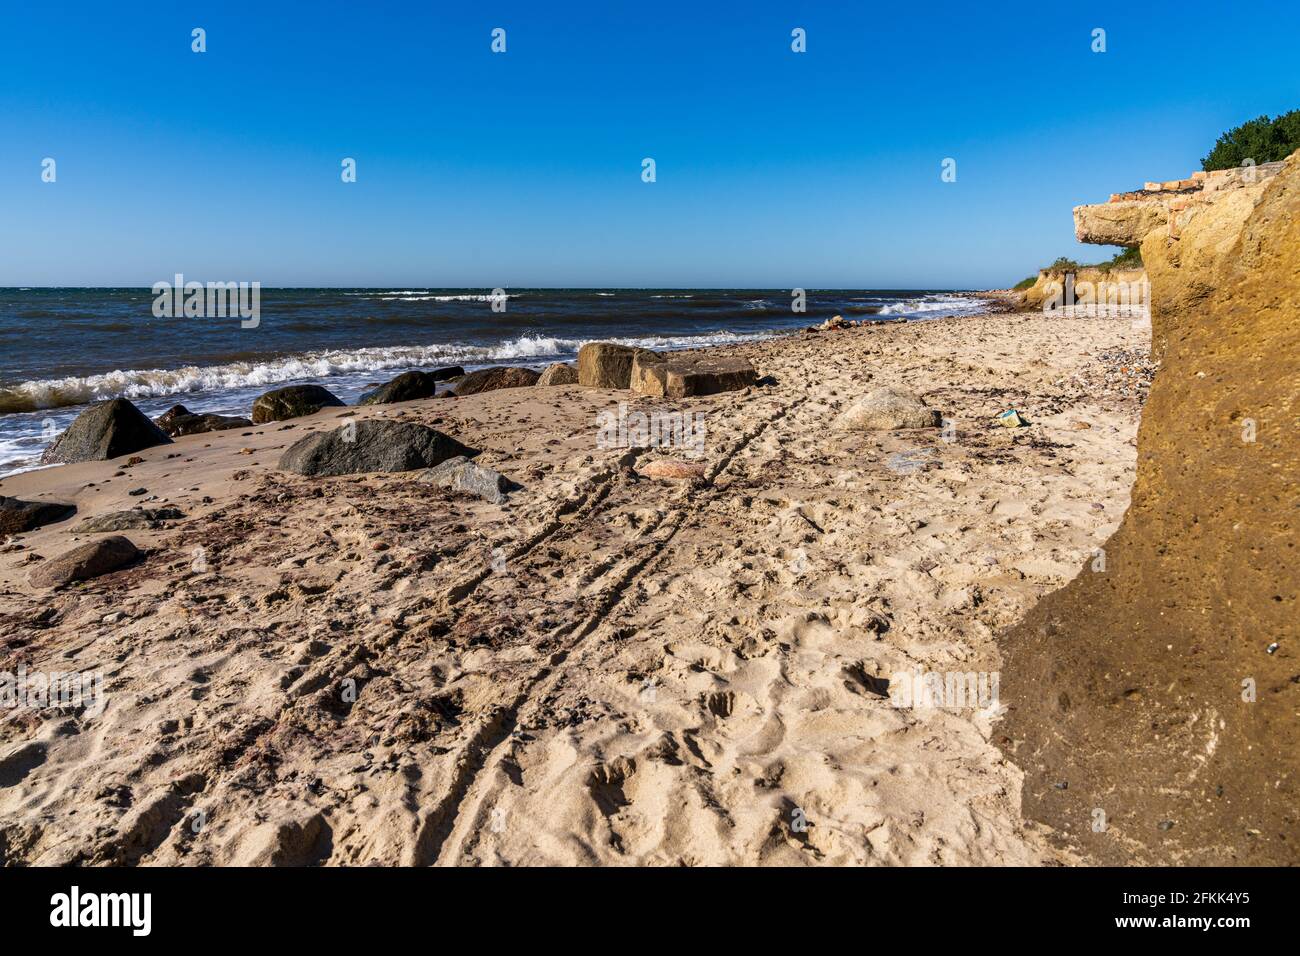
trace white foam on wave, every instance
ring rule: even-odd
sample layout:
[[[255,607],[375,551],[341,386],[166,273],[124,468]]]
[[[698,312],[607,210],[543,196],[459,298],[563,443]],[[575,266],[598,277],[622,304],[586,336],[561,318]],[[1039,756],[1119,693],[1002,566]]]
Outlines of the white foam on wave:
[[[175,369],[117,370],[101,374],[29,381],[0,390],[0,414],[71,406],[118,397],[135,400],[199,392],[224,392],[304,380],[323,380],[348,374],[443,365],[483,365],[504,362],[537,360],[574,354],[584,344],[595,339],[526,336],[491,345],[442,344],[324,351],[255,362],[238,362],[214,366],[188,366]],[[599,339],[644,348],[671,349],[754,341],[775,333],[742,334],[720,331],[693,335]]]
[[[463,301],[486,302],[502,299],[513,298],[508,294],[499,297],[488,294],[464,294],[446,295],[424,294],[392,294],[379,297],[380,301],[427,301],[448,302]]]
[[[886,315],[906,315],[940,311],[955,312],[982,310],[985,304],[980,300],[962,296],[938,295],[903,300],[883,306],[877,314]]]

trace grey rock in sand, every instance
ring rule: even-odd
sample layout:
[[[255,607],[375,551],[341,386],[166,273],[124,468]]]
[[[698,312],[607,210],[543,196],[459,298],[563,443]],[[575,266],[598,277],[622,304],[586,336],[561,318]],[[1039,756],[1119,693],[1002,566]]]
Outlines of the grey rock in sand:
[[[331,431],[307,435],[286,449],[279,462],[280,469],[314,477],[335,476],[366,472],[397,472],[433,467],[452,457],[478,453],[437,430],[416,423],[365,420],[352,422]]]
[[[96,577],[122,568],[138,560],[143,555],[130,540],[121,536],[113,536],[83,545],[36,566],[29,576],[29,581],[34,587],[50,588]]]
[[[185,518],[183,512],[175,508],[159,508],[157,509],[136,509],[113,512],[85,520],[77,526],[76,531],[84,533],[100,533],[139,529],[155,530],[163,526],[163,522]]]
[[[478,465],[461,455],[446,461],[420,475],[419,480],[455,491],[475,495],[495,504],[503,504],[507,499],[508,493],[520,487],[495,470]]]
[[[566,363],[554,363],[544,370],[537,382],[536,386],[556,386],[574,384],[578,384],[578,374],[573,365]]]
[[[108,460],[159,445],[171,444],[171,439],[128,400],[119,398],[95,404],[78,416],[44,453],[41,460],[42,464],[69,463],[96,460]]]
[[[867,430],[923,428],[939,427],[941,415],[938,411],[928,407],[915,393],[904,390],[885,386],[874,391],[852,405],[837,418],[835,428],[848,431]]]
[[[252,423],[259,424],[310,415],[325,407],[343,407],[345,403],[323,387],[315,385],[301,385],[276,389],[259,396],[254,402],[252,409]]]
[[[252,421],[246,418],[205,413],[193,413],[183,405],[177,404],[155,420],[155,424],[170,437],[181,437],[187,435],[237,428],[247,428],[252,426]]]
[[[454,394],[459,397],[502,388],[525,387],[536,385],[540,373],[530,369],[519,367],[491,367],[472,372],[460,378],[454,385]]]
[[[463,369],[455,367],[426,372],[415,370],[404,372],[380,387],[361,396],[357,405],[388,404],[435,397],[438,382],[463,375]]]
[[[67,519],[76,512],[76,507],[72,504],[61,502],[29,501],[11,497],[0,496],[0,539],[8,535],[25,533],[45,525]]]

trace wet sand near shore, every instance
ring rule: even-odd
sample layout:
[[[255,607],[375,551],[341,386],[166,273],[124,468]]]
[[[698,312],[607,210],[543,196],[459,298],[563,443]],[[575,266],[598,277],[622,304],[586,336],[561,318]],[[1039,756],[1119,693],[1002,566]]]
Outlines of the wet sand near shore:
[[[126,460],[77,464],[0,479],[0,494],[75,502],[78,515],[0,546],[0,671],[103,671],[107,705],[101,713],[19,707],[0,711],[0,862],[35,864],[1055,864],[1079,859],[1019,816],[1021,771],[997,749],[998,712],[894,707],[884,683],[900,673],[998,672],[997,633],[1077,572],[1115,529],[1128,503],[1150,332],[1128,318],[1046,317],[1038,313],[973,316],[800,335],[716,350],[745,356],[776,384],[673,402],[569,386],[515,389],[348,410],[178,440]],[[396,474],[309,479],[274,468],[290,443],[349,414],[426,423],[483,452],[479,460],[524,486],[499,507]],[[63,591],[38,591],[26,581],[32,566],[95,537],[76,531],[82,519],[135,506],[178,508],[186,516],[158,530],[125,532],[147,555],[139,564]],[[704,477],[689,483],[640,476],[654,458],[682,458],[681,450],[598,448],[598,414],[630,408],[705,414]],[[952,423],[947,429],[842,433],[832,422],[851,401],[886,384],[916,391]],[[1018,408],[1031,425],[1004,429],[993,417]]]

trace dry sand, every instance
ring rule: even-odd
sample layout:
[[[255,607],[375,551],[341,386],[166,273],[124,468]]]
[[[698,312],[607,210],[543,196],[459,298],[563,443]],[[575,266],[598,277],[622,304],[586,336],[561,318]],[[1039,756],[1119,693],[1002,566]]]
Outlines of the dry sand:
[[[1128,503],[1149,331],[1128,319],[1003,314],[807,334],[733,349],[778,384],[675,403],[571,386],[518,389],[350,411],[430,424],[485,452],[481,459],[525,486],[504,507],[459,497],[400,473],[313,480],[275,471],[279,451],[308,431],[334,427],[345,412],[177,440],[124,469],[122,460],[66,466],[0,480],[0,494],[76,501],[80,514],[0,547],[0,671],[104,671],[107,707],[97,715],[74,708],[0,710],[0,862],[36,864],[1039,864],[1077,861],[1071,850],[1020,818],[1021,772],[996,747],[996,712],[893,707],[882,682],[900,672],[998,671],[996,633],[1073,575],[1115,528]],[[81,519],[137,505],[178,507],[188,516],[159,531],[126,533],[148,556],[138,565],[59,592],[37,592],[26,581],[34,555],[53,557],[93,537],[75,531]],[[597,413],[619,406],[705,413],[704,479],[690,482],[637,478],[636,469],[681,452],[597,448]],[[884,384],[914,389],[952,421],[954,431],[838,432],[831,422],[854,398]],[[1007,430],[991,420],[1013,406],[1034,424]]]

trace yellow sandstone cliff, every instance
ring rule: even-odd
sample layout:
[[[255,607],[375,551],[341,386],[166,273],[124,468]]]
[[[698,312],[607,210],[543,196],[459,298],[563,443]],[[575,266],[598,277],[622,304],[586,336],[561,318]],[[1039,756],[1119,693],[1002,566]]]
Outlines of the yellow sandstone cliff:
[[[1300,609],[1297,605],[1300,564],[1300,151],[1281,164],[1161,185],[1074,211],[1082,240],[1140,246],[1151,284],[1153,352],[1163,360],[1141,420],[1133,501],[1118,531],[1068,586],[1046,597],[1004,640],[1002,747],[1026,770],[1022,804],[1027,815],[1045,821],[1103,862],[1155,861],[1206,864],[1300,863]]]

